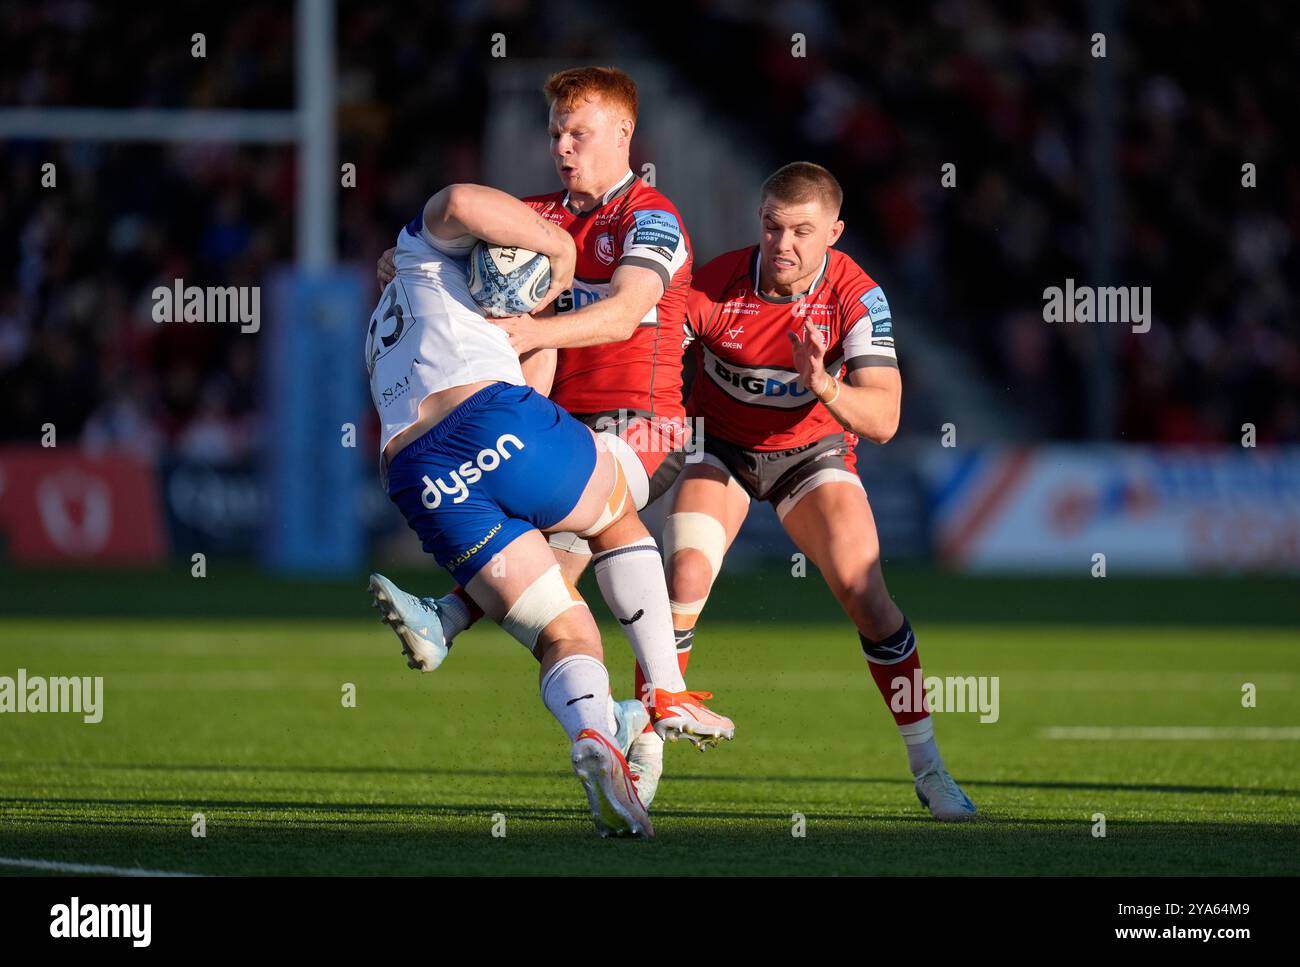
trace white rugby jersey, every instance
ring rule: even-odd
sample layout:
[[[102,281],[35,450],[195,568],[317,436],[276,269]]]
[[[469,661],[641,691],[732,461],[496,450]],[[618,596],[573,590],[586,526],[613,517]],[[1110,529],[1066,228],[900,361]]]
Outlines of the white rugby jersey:
[[[469,234],[453,240],[437,239],[426,229],[421,211],[400,233],[394,258],[397,275],[384,291],[369,323],[365,350],[372,399],[381,420],[380,454],[395,435],[416,422],[420,404],[429,394],[487,379],[521,386],[525,382],[519,360],[504,331],[486,320],[471,297],[468,286],[466,257],[477,240]]]

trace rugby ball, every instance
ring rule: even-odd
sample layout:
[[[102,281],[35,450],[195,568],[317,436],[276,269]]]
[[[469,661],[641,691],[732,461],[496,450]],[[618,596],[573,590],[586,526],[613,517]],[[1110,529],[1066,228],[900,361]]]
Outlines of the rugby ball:
[[[486,316],[499,317],[519,315],[531,312],[538,307],[550,287],[551,275],[549,257],[518,247],[493,245],[480,240],[471,251],[469,258],[469,288],[472,297]]]

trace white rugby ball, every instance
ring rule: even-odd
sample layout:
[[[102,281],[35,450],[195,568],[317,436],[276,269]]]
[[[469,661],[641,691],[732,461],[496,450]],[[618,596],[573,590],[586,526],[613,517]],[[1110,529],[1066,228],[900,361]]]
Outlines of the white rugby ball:
[[[551,275],[549,257],[518,247],[492,245],[480,240],[471,251],[469,257],[469,287],[472,298],[487,316],[502,317],[529,313],[538,307],[550,287]]]

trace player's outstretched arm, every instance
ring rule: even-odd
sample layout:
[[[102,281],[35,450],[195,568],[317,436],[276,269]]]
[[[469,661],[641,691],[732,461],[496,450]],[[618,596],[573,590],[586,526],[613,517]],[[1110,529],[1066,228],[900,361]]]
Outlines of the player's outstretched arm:
[[[887,443],[897,431],[901,407],[901,377],[897,368],[891,366],[865,367],[849,373],[847,385],[828,373],[824,369],[825,339],[810,320],[805,320],[803,333],[788,333],[792,344],[795,366],[805,387],[813,392],[843,427],[861,437],[879,444]]]
[[[526,316],[491,320],[506,331],[515,349],[522,354],[536,347],[569,348],[590,346],[627,340],[663,295],[664,287],[659,275],[653,270],[637,266],[622,265],[612,274],[609,295],[578,311],[560,314],[543,322]]]

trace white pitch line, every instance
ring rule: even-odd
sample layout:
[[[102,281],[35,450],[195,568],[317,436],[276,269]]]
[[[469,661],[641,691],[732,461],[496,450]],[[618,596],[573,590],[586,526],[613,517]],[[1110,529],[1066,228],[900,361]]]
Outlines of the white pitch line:
[[[0,857],[0,866],[4,866],[69,873],[107,875],[129,877],[192,877],[201,875],[184,872],[147,870],[138,868],[127,868],[104,865],[93,865],[34,859]]]
[[[1045,739],[1064,740],[1235,740],[1288,741],[1300,740],[1300,727],[1214,727],[1208,726],[1122,727],[1058,726],[1041,729],[1040,734]]]

